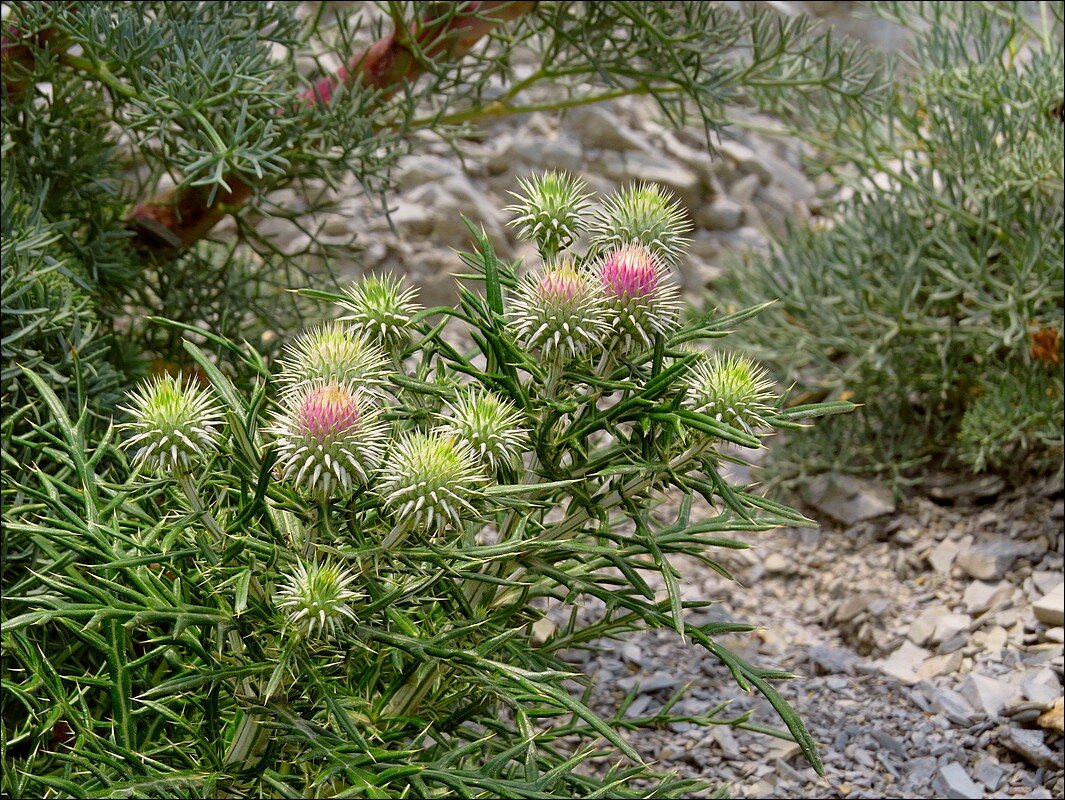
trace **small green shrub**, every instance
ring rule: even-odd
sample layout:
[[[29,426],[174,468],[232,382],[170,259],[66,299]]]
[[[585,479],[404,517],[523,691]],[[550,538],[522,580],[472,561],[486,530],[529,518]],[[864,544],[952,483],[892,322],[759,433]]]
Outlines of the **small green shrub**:
[[[463,259],[480,293],[461,286],[461,306],[420,309],[413,292],[392,281],[370,278],[343,294],[309,293],[339,304],[341,320],[302,334],[273,371],[253,348],[210,335],[210,342],[241,362],[253,389],[242,392],[199,346],[184,344],[207,381],[154,377],[130,396],[122,429],[135,474],[129,482],[108,480],[125,470],[113,428],[99,442],[86,438],[87,417],[69,420],[57,395],[36,371],[25,374],[56,420],[53,444],[66,468],[19,487],[28,499],[16,526],[37,551],[33,571],[12,587],[3,605],[5,789],[11,796],[262,797],[681,797],[701,788],[693,781],[654,773],[624,734],[677,721],[765,728],[720,706],[690,717],[670,711],[680,696],[652,715],[626,717],[635,689],[609,717],[593,713],[565,653],[644,628],[671,629],[722,662],[740,687],[767,697],[814,768],[821,771],[813,740],[771,683],[789,675],[749,664],[716,641],[723,634],[754,630],[741,622],[690,623],[690,611],[709,604],[685,599],[675,556],[692,557],[727,576],[714,551],[748,547],[731,533],[810,522],[748,486],[730,486],[721,467],[777,429],[796,429],[806,418],[849,410],[847,402],[784,410],[755,364],[704,348],[758,310],[684,321],[668,267],[652,250],[661,222],[682,233],[683,221],[655,188],[639,188],[657,199],[642,221],[605,214],[593,226],[606,237],[622,222],[634,240],[582,255],[535,228],[537,216],[523,213],[522,233],[547,248],[545,261],[524,279],[495,258],[486,237]],[[518,209],[551,208],[542,195],[560,186],[554,176],[529,182]],[[682,257],[681,240],[666,244],[670,261]],[[566,214],[570,225],[586,228],[582,214]],[[461,331],[472,346],[453,345]]]
[[[777,463],[788,476],[831,468],[903,474],[926,461],[1021,474],[1028,469],[1061,471],[1063,415],[1062,367],[1063,281],[1063,147],[1061,3],[1040,4],[1044,17],[1031,21],[1018,6],[957,3],[879,5],[881,13],[914,29],[914,64],[902,74],[896,96],[875,115],[862,114],[830,140],[816,141],[828,171],[848,186],[848,195],[805,228],[793,230],[768,259],[755,259],[736,272],[727,289],[741,303],[776,301],[761,324],[742,333],[747,345],[797,386],[800,398],[847,398],[863,405],[859,413],[834,419],[784,448]]]

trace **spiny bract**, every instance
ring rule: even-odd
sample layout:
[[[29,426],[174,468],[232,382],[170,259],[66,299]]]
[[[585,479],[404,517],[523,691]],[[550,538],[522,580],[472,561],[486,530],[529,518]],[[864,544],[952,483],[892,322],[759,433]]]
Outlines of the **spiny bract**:
[[[349,588],[356,578],[354,573],[339,565],[327,561],[323,562],[297,563],[291,572],[280,579],[275,598],[276,605],[287,613],[287,624],[309,638],[318,633],[332,637],[345,622],[355,621],[356,617],[350,603],[359,597],[359,593]]]
[[[450,413],[441,426],[442,431],[452,434],[472,449],[479,460],[492,474],[502,466],[513,466],[519,462],[522,454],[528,445],[528,430],[523,424],[522,416],[511,402],[485,389],[461,389],[455,400],[446,402]]]
[[[332,322],[304,333],[293,343],[286,347],[286,357],[281,360],[279,378],[286,391],[291,391],[308,382],[316,380],[335,381],[372,392],[378,391],[386,383],[389,366],[385,352],[365,334],[357,332],[354,328],[339,322]]]
[[[531,351],[541,350],[546,358],[580,357],[601,348],[609,330],[602,297],[588,271],[577,269],[569,259],[556,264],[544,267],[523,280],[513,301],[511,315],[517,340]]]
[[[643,184],[626,189],[607,199],[602,208],[595,215],[591,225],[593,250],[601,253],[635,242],[648,249],[664,263],[673,266],[678,263],[691,240],[683,235],[693,229],[682,209],[670,193],[650,184]]]
[[[518,180],[522,193],[509,192],[520,202],[503,209],[517,215],[509,224],[518,227],[519,238],[535,241],[542,257],[549,258],[572,245],[584,228],[584,216],[589,207],[588,198],[584,182],[565,173],[551,171],[538,176]]]
[[[679,290],[661,261],[642,245],[631,243],[612,251],[599,262],[596,269],[596,276],[610,314],[610,319],[613,329],[626,347],[635,344],[646,347],[652,344],[656,335],[668,333],[674,328],[681,308]]]

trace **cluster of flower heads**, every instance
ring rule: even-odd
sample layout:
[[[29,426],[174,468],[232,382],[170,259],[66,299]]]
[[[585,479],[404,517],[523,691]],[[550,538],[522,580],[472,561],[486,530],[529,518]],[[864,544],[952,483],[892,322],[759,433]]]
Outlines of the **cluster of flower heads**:
[[[524,279],[519,288],[511,314],[518,340],[531,350],[542,352],[547,359],[580,358],[616,342],[623,348],[650,347],[657,335],[667,333],[676,326],[681,308],[680,294],[669,270],[680,258],[689,240],[682,235],[691,228],[678,204],[665,192],[651,185],[634,186],[607,200],[602,209],[588,217],[589,202],[581,180],[551,172],[521,183],[524,195],[516,195],[521,202],[512,207],[521,237],[535,241],[544,260],[542,267]],[[587,232],[591,238],[591,247],[584,257],[561,254]]]
[[[396,432],[385,409],[395,390],[393,375],[411,348],[411,323],[421,310],[414,290],[391,278],[370,278],[353,284],[339,302],[345,313],[339,320],[307,331],[288,346],[279,362],[279,404],[264,432],[277,455],[276,475],[307,497],[325,501],[362,492],[376,493],[398,529],[434,534],[461,528],[474,515],[487,483],[520,467],[531,442],[523,414],[511,401],[483,387],[456,387],[431,427]],[[513,223],[523,237],[536,242],[545,263],[519,283],[508,313],[518,343],[556,365],[612,348],[646,349],[679,327],[680,296],[671,274],[687,243],[688,224],[671,196],[652,186],[635,186],[610,199],[589,219],[589,200],[583,182],[560,173],[523,180]],[[221,448],[223,411],[210,389],[166,375],[151,379],[130,396],[127,444],[138,462],[161,475],[187,475]],[[747,357],[714,353],[698,358],[683,383],[681,400],[686,407],[749,433],[766,427],[776,399],[768,375]],[[354,573],[330,561],[299,561],[280,581],[275,600],[293,628],[308,636],[329,635],[354,617]],[[566,252],[587,233],[591,248],[582,256]]]

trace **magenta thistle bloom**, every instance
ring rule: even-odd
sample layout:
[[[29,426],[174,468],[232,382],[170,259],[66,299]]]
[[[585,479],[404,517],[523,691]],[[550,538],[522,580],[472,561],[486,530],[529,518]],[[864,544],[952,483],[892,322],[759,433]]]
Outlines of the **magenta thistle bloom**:
[[[541,349],[545,357],[577,357],[597,348],[609,330],[605,320],[603,302],[588,273],[577,269],[567,260],[556,265],[548,266],[526,278],[518,290],[511,315],[518,341],[530,350]]]
[[[626,347],[633,343],[649,347],[656,334],[664,334],[673,328],[680,309],[679,292],[661,261],[643,246],[633,243],[613,250],[598,265],[597,278],[608,308],[614,312],[614,329]]]
[[[311,494],[328,497],[350,493],[355,486],[367,481],[369,473],[376,469],[382,459],[386,432],[377,408],[368,395],[344,383],[317,381],[298,388],[284,399],[285,411],[275,417],[271,431],[277,439],[282,479],[293,481]]]

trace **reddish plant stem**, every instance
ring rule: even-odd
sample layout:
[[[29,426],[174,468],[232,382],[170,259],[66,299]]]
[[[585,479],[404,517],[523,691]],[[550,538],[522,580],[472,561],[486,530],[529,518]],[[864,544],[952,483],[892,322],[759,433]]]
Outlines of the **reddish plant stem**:
[[[44,28],[34,31],[24,30],[16,20],[4,25],[0,40],[0,89],[5,100],[17,101],[30,83],[24,78],[32,72],[36,62],[36,52],[55,40],[57,33],[54,28]],[[70,8],[74,3],[62,3]]]
[[[359,84],[376,91],[376,103],[382,103],[406,85],[415,82],[426,70],[426,61],[440,59],[456,60],[467,54],[479,40],[496,27],[530,12],[536,5],[535,0],[470,0],[462,3],[456,14],[445,16],[427,14],[408,30],[397,29],[372,44],[364,51],[351,57],[335,74],[321,79],[299,96],[302,104],[329,103],[338,86]],[[228,213],[244,204],[252,193],[252,187],[243,176],[231,174],[224,178],[231,191],[218,191],[212,203],[208,202],[209,190],[199,187],[186,187],[163,192],[132,209],[125,219],[142,244],[153,250],[161,246],[180,251],[199,240]]]

